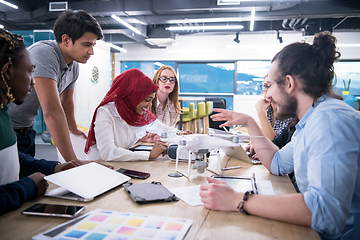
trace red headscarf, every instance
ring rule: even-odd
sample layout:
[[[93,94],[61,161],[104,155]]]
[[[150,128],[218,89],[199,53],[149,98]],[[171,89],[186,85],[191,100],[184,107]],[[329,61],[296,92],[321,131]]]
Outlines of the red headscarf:
[[[137,69],[131,69],[124,72],[115,78],[110,89],[100,104],[95,110],[93,117],[84,151],[87,153],[92,145],[96,144],[94,125],[98,108],[110,102],[114,102],[118,112],[122,119],[132,126],[141,127],[149,124],[156,120],[156,116],[152,114],[150,110],[144,111],[142,115],[138,114],[136,111],[137,106],[152,93],[158,89],[158,86],[154,84],[152,80]]]

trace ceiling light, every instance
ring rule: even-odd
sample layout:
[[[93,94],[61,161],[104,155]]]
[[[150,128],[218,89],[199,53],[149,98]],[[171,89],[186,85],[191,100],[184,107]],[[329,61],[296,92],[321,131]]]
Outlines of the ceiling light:
[[[140,35],[141,33],[140,31],[126,22],[115,15],[113,14],[112,13],[111,17],[116,20],[122,24],[126,27],[128,28],[134,32]]]
[[[6,1],[2,0],[0,0],[0,3],[2,3],[6,5],[15,9],[18,9],[18,6],[15,5]]]
[[[171,38],[149,38],[144,40],[146,41],[146,42],[151,45],[163,46],[172,45],[177,45],[178,43],[178,42]]]
[[[254,27],[255,13],[255,9],[253,6],[251,13],[251,18],[250,27],[250,31],[253,31]]]
[[[240,4],[240,0],[217,0],[217,5],[238,5]]]
[[[360,47],[360,44],[338,44],[335,46],[340,47]]]
[[[171,27],[167,27],[166,30],[173,31],[190,30],[231,30],[242,29],[245,27],[242,25],[224,25],[222,26],[189,26]]]
[[[110,47],[115,49],[121,52],[122,52],[126,53],[127,51],[127,50],[123,48],[118,46],[111,43],[107,43]]]
[[[187,19],[189,18],[182,19],[178,19],[170,20],[166,21],[166,23],[171,24],[175,24],[180,23],[184,24],[185,23],[207,23],[226,22],[241,22],[243,18],[239,17],[224,17],[222,18],[201,18]]]
[[[203,53],[218,52],[218,49],[213,48],[209,49],[210,48],[205,49],[201,49],[197,48],[199,49],[192,49],[184,50],[186,49],[178,50],[169,50],[168,53],[174,54],[172,53],[181,54],[187,54],[192,53],[190,54],[197,53]]]
[[[51,29],[42,29],[44,30],[40,29],[38,30],[33,30],[34,33],[39,32],[48,32],[53,33],[53,30]]]

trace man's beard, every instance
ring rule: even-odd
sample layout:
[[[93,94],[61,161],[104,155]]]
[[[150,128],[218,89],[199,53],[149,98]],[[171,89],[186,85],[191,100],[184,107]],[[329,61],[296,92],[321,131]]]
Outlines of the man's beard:
[[[292,118],[297,117],[296,111],[298,106],[298,102],[296,98],[291,96],[285,92],[283,92],[282,100],[280,104],[272,99],[272,100],[276,105],[277,103],[277,110],[275,114],[275,118],[281,121],[283,121],[289,118]]]

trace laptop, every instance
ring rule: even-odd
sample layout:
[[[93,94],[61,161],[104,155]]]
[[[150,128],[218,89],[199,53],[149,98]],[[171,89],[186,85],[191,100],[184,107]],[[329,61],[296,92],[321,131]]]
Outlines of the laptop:
[[[209,135],[213,135],[215,137],[221,138],[227,140],[232,141],[233,137],[235,136],[239,137],[240,142],[242,142],[246,143],[250,141],[250,136],[246,133],[240,132],[225,132],[227,131],[212,128],[208,128]],[[236,135],[234,134],[236,133]]]
[[[100,164],[94,162],[87,164],[83,165],[67,170],[63,171],[50,175],[44,177],[44,179],[57,185],[61,187],[50,191],[45,194],[45,196],[55,197],[60,198],[79,201],[86,202],[93,200],[97,196],[109,190],[126,182],[132,178],[127,176],[106,167]]]
[[[221,148],[224,153],[229,156],[246,162],[252,164],[256,165],[257,164],[261,164],[261,161],[253,159],[250,158],[244,150],[242,146],[237,146],[239,147],[227,147]]]

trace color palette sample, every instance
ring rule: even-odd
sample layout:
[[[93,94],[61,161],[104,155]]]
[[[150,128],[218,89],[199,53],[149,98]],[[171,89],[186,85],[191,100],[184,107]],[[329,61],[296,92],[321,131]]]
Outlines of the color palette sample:
[[[74,219],[43,233],[33,237],[34,240],[51,239],[56,239],[67,240],[71,239],[96,240],[132,240],[139,239],[143,240],[147,239],[176,240],[183,239],[192,224],[192,220],[184,219],[171,218],[159,216],[141,214],[110,211],[106,211],[98,209],[78,218],[82,220]],[[56,234],[54,237],[54,231]]]

